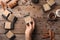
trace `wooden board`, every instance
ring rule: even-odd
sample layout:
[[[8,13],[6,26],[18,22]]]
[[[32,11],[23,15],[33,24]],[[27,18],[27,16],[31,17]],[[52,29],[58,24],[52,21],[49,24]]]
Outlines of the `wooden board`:
[[[19,6],[17,6],[12,9],[14,13],[14,14],[18,19],[16,23],[15,24],[14,30],[11,30],[16,36],[15,40],[25,40],[25,34],[24,33],[26,28],[25,27],[24,17],[23,16],[29,13],[30,13],[30,16],[34,18],[36,23],[36,26],[35,31],[33,35],[33,40],[51,40],[49,39],[42,39],[41,36],[42,32],[44,27],[46,27],[46,29],[53,29],[53,31],[54,31],[56,36],[55,37],[56,40],[60,40],[60,19],[59,17],[57,21],[54,21],[50,22],[52,21],[47,21],[48,17],[47,19],[47,15],[52,11],[54,11],[55,13],[56,9],[59,9],[60,7],[59,3],[57,7],[57,5],[54,6],[54,8],[52,8],[52,10],[46,13],[43,11],[42,6],[45,2],[46,4],[46,1],[45,0],[41,0],[40,3],[35,5],[36,4],[31,3],[31,1],[29,0],[24,4],[24,1],[20,0],[19,0],[18,5]],[[0,8],[0,36],[1,36],[0,39],[2,40],[10,40],[7,38],[6,37],[4,34],[6,30],[4,28],[4,23],[7,21],[1,16],[3,12],[3,10],[4,9]],[[1,38],[2,36],[4,38],[2,39]],[[22,4],[22,2],[23,2],[23,3]]]

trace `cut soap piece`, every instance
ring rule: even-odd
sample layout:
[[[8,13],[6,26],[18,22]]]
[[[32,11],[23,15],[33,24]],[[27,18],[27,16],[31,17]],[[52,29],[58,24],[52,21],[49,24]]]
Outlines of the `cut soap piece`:
[[[10,1],[7,5],[9,8],[13,8],[14,7],[18,4],[18,0],[14,0]]]
[[[44,4],[43,7],[44,11],[48,11],[52,8],[47,4]]]
[[[9,39],[15,36],[11,31],[8,31],[6,34],[6,35]]]
[[[14,24],[16,23],[7,21],[5,23],[5,29],[10,29],[8,30],[13,29],[14,29]]]
[[[11,22],[6,21],[5,24],[5,29],[11,29]]]
[[[4,18],[7,18],[11,12],[10,11],[6,9],[2,15]]]
[[[47,0],[47,3],[51,6],[55,4],[55,0]]]
[[[33,20],[34,19],[29,16],[28,16],[24,18],[26,24],[27,23],[31,23]]]
[[[13,24],[17,21],[17,17],[15,16],[14,16],[13,12],[12,15],[11,13],[7,19],[9,21],[13,23]]]
[[[10,14],[11,12],[7,10],[5,10],[3,14],[6,16],[8,16],[9,12]]]
[[[9,21],[13,21],[15,16],[12,14],[10,14],[8,18]]]

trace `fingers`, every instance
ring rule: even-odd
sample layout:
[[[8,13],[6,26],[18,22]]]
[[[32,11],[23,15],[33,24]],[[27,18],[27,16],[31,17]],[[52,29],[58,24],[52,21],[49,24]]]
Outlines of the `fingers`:
[[[26,24],[26,28],[29,28],[27,27],[32,28],[34,29],[35,27],[35,23],[33,19],[33,18],[29,19],[32,20],[30,22]]]
[[[32,23],[27,23],[26,26],[26,28],[29,27],[33,26],[30,24]]]
[[[34,24],[35,26],[34,21],[31,22],[26,24],[26,29],[27,27],[34,28]]]

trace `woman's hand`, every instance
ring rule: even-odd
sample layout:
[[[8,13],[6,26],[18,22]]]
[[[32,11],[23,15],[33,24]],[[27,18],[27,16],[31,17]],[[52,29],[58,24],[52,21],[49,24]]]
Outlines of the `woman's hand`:
[[[25,34],[27,34],[31,35],[35,27],[35,25],[34,21],[31,22],[26,24],[26,29]]]
[[[31,37],[33,30],[34,32],[35,26],[34,20],[32,21],[31,22],[26,24],[25,36],[25,39],[27,40],[31,40]]]

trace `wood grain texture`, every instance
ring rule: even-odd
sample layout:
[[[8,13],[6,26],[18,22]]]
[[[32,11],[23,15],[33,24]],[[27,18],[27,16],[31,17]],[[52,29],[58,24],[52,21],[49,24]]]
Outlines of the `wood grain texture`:
[[[18,5],[19,6],[17,6],[12,9],[14,13],[13,13],[18,19],[16,23],[15,24],[14,30],[11,30],[16,36],[15,40],[25,40],[25,34],[24,33],[26,28],[25,27],[24,17],[22,16],[28,15],[26,14],[30,13],[30,16],[34,18],[36,25],[35,32],[34,30],[33,37],[32,36],[33,40],[51,40],[49,38],[45,39],[42,39],[43,29],[45,26],[46,28],[47,29],[53,29],[53,30],[55,33],[55,38],[56,40],[60,40],[60,19],[59,17],[57,21],[51,21],[53,22],[50,21],[46,21],[48,20],[47,16],[52,10],[54,12],[58,9],[60,8],[60,5],[58,4],[54,6],[53,7],[51,11],[46,12],[43,11],[42,6],[45,2],[46,4],[46,0],[40,0],[40,3],[36,5],[31,2],[31,0],[27,0],[27,2],[23,0],[19,0]],[[4,35],[6,34],[4,34],[6,30],[4,28],[4,24],[6,21],[2,16],[3,10],[0,6],[0,40],[10,40]]]

